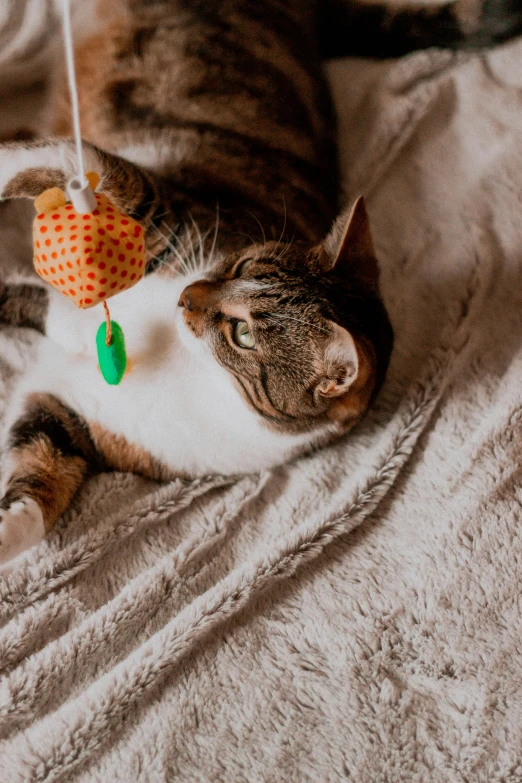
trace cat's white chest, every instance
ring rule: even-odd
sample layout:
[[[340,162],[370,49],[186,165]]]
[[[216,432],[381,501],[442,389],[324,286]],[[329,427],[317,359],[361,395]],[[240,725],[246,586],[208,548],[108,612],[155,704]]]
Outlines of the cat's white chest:
[[[87,420],[101,425],[111,432],[144,449],[175,472],[192,475],[214,472],[233,473],[259,470],[282,461],[296,445],[295,438],[274,433],[266,428],[258,415],[249,409],[228,374],[211,355],[199,350],[191,351],[180,338],[181,313],[177,303],[186,281],[146,278],[140,285],[110,301],[111,314],[124,330],[129,368],[118,386],[110,386],[104,381],[98,366],[95,341],[96,332],[104,317],[102,307],[80,312],[65,298],[54,298],[48,321],[49,339],[42,339],[36,363],[21,383],[27,391],[44,391],[55,394]]]

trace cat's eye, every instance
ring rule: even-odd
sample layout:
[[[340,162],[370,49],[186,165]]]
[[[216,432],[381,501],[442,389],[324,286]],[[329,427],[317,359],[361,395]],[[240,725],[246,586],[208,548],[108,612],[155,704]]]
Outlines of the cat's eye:
[[[240,347],[248,349],[253,349],[255,346],[255,341],[248,324],[246,321],[238,321],[233,328],[233,337],[236,344]]]
[[[251,265],[254,259],[246,259],[239,263],[236,267],[234,271],[234,277],[236,278],[240,277],[245,274],[248,269]]]

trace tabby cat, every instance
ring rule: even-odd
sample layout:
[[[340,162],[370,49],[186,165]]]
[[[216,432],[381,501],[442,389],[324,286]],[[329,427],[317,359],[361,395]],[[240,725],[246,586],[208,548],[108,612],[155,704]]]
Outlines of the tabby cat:
[[[256,471],[274,466],[342,435],[360,419],[383,382],[392,347],[392,328],[379,295],[378,270],[363,198],[336,221],[338,185],[332,111],[321,68],[322,45],[316,31],[324,29],[324,5],[310,0],[121,0],[105,3],[82,3],[84,22],[76,53],[87,169],[100,174],[100,190],[144,226],[149,259],[146,279],[112,300],[112,315],[124,328],[131,369],[118,387],[108,386],[100,376],[95,353],[95,333],[103,317],[98,308],[81,312],[58,292],[34,279],[8,278],[0,287],[0,323],[32,329],[39,333],[36,359],[18,384],[8,416],[0,499],[0,563],[38,542],[64,512],[87,475],[106,470],[133,471],[154,479]],[[56,72],[51,91],[53,141],[11,144],[0,148],[0,197],[34,197],[50,186],[64,187],[75,166],[64,77]]]

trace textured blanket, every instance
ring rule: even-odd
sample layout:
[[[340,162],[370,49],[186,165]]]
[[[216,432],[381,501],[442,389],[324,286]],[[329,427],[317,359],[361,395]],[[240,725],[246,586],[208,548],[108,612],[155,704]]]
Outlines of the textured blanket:
[[[75,505],[45,542],[19,559],[15,570],[0,582],[0,782],[123,783],[202,782],[511,783],[522,780],[521,430],[522,424],[522,44],[520,40],[486,55],[452,55],[434,50],[386,64],[347,60],[330,65],[330,76],[340,115],[341,158],[347,198],[366,193],[382,265],[382,287],[398,337],[388,380],[373,410],[351,435],[333,447],[272,472],[235,480],[219,477],[159,486],[130,475],[103,475],[88,483]],[[2,332],[0,339],[1,402],[8,397],[13,377],[31,357],[31,339]],[[13,229],[4,207],[0,235],[14,254]]]

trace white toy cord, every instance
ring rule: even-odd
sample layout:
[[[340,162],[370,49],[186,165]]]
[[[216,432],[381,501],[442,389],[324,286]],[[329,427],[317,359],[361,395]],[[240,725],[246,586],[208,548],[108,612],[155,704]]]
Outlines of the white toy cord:
[[[83,214],[92,212],[96,207],[96,199],[87,179],[85,173],[80,124],[79,105],[74,59],[70,5],[70,0],[63,0],[63,30],[68,81],[71,101],[71,105],[77,161],[77,175],[70,179],[67,184],[68,192],[76,212]]]

